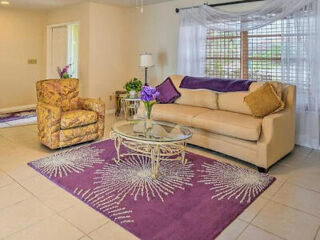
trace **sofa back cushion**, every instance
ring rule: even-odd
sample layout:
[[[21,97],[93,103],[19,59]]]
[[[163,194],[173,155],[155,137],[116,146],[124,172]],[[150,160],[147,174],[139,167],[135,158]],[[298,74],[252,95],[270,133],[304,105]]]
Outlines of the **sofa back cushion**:
[[[263,86],[265,82],[254,82],[249,86],[249,91],[237,92],[219,93],[218,102],[218,106],[220,110],[222,110],[239,113],[251,115],[251,111],[248,106],[244,101],[244,98],[251,93],[255,91],[259,88]],[[274,88],[278,96],[282,99],[282,90],[283,86],[281,83],[273,81],[274,82],[270,82]]]
[[[251,112],[249,108],[244,101],[245,96],[246,96],[251,92],[247,91],[243,91],[245,92],[234,92],[224,93],[220,93],[218,99],[218,106],[220,110],[223,110],[233,112],[246,114],[251,115]]]
[[[218,95],[216,92],[208,90],[192,90],[188,89],[180,88],[180,84],[184,77],[185,76],[176,75],[172,75],[174,76],[170,76],[171,79],[176,88],[180,93],[181,97],[176,100],[175,103],[178,104],[193,106],[206,108],[213,109],[218,109],[217,101],[218,97]]]
[[[250,84],[249,91],[230,92],[224,93],[218,93],[213,91],[207,90],[192,90],[188,89],[180,88],[180,84],[184,77],[180,75],[174,75],[170,77],[177,90],[181,93],[181,97],[176,100],[175,103],[180,104],[192,106],[203,107],[211,109],[216,109],[245,114],[251,115],[251,111],[247,105],[244,101],[244,97],[253,92],[262,87],[265,82],[254,82]],[[282,92],[283,90],[283,84],[278,82],[273,81],[269,83],[271,83],[280,99],[284,98]]]
[[[269,81],[267,82],[271,83],[280,99],[282,99],[283,84],[279,82],[273,81]],[[256,90],[261,87],[266,83],[264,82],[255,82],[250,85],[249,91],[252,92],[256,91]]]

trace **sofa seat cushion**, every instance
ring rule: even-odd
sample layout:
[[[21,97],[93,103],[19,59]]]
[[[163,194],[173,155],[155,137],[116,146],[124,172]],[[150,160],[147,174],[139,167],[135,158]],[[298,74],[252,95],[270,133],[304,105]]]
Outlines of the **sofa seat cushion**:
[[[157,104],[153,106],[152,115],[152,119],[160,121],[170,122],[178,124],[185,126],[191,126],[192,119],[196,116],[200,114],[209,111],[213,111],[206,108],[202,108],[198,107],[184,105],[178,104]]]
[[[192,126],[196,128],[202,129],[218,134],[234,137],[245,140],[256,141],[260,138],[262,119],[255,118],[249,115],[217,110],[200,113],[192,119]]]
[[[68,129],[76,127],[78,127],[91,124],[97,122],[97,117],[98,119],[97,113],[93,111],[79,110],[72,110],[74,111],[63,112],[61,116],[61,129]]]

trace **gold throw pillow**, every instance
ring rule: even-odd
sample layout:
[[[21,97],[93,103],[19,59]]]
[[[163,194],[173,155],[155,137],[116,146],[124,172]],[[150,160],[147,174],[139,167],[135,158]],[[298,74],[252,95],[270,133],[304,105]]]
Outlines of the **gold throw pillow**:
[[[247,104],[250,109],[253,116],[256,117],[263,117],[268,115],[274,112],[280,111],[280,110],[284,109],[284,103],[281,99],[277,94],[273,86],[268,82],[253,92],[248,95],[244,98],[244,102]]]

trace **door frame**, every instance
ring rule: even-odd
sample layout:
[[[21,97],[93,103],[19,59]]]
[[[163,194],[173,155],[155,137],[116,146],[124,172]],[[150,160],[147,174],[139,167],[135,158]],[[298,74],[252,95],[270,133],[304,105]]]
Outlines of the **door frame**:
[[[52,55],[51,49],[53,49],[49,46],[52,46],[52,28],[57,27],[67,26],[68,27],[70,25],[77,24],[78,26],[78,55],[79,57],[80,43],[80,22],[78,21],[74,21],[70,22],[56,24],[53,24],[47,25],[46,30],[46,72],[46,78],[48,79],[51,66],[50,66]],[[79,75],[79,59],[78,57],[77,67],[78,71],[77,75]],[[69,40],[69,35],[68,38]],[[69,43],[68,44],[69,46]]]

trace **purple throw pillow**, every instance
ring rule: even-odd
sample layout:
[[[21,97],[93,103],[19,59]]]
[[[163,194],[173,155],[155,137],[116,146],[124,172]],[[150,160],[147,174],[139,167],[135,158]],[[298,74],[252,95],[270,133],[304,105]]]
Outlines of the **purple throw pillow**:
[[[157,91],[161,92],[160,93],[159,97],[157,98],[157,102],[163,104],[172,103],[181,96],[181,95],[177,90],[172,81],[170,78],[167,78],[164,82],[157,86],[156,87]]]

